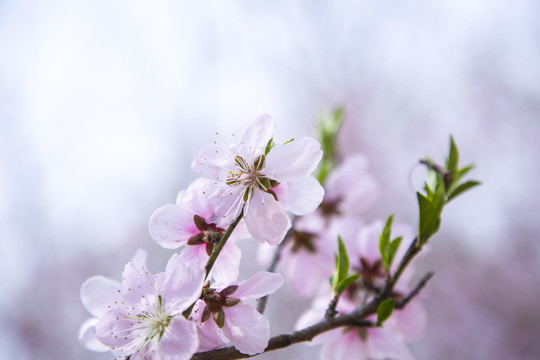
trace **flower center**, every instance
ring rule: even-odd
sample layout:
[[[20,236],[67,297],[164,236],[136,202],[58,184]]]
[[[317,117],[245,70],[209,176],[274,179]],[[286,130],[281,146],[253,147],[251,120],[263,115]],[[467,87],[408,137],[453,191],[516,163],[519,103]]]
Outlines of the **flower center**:
[[[259,187],[263,191],[267,190],[270,186],[270,180],[259,172],[264,168],[265,156],[261,155],[255,160],[253,164],[248,163],[243,157],[237,155],[235,158],[235,171],[231,170],[225,184],[230,186],[247,188],[244,197],[249,196],[249,191],[255,187]]]

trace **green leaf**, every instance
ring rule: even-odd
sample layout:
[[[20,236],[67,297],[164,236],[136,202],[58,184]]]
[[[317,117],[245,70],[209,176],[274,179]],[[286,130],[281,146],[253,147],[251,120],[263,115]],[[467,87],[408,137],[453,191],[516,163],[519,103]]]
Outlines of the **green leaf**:
[[[395,305],[395,300],[393,299],[387,299],[380,304],[377,310],[377,319],[376,326],[382,326],[382,325],[391,315],[394,309]]]
[[[295,140],[293,139],[295,138],[291,138],[291,139],[283,143],[283,145],[287,144]]]
[[[421,194],[422,193],[417,192],[417,196],[419,205],[419,245],[421,245],[427,241],[438,229],[440,224],[440,211],[431,201]]]
[[[459,159],[459,154],[458,149],[456,145],[452,136],[450,138],[450,144],[449,155],[447,159],[446,165],[446,169],[453,175],[457,172],[457,170]]]
[[[266,156],[274,146],[275,144],[273,138],[271,138],[268,142],[266,148],[265,147],[265,151],[264,155]]]
[[[465,175],[471,170],[474,168],[474,164],[470,164],[470,165],[464,167],[457,171],[457,172],[454,176],[454,184],[456,183]]]
[[[324,113],[321,117],[318,123],[318,136],[322,151],[323,151],[323,157],[319,165],[316,177],[323,186],[329,173],[334,169],[337,164],[337,155],[338,153],[337,138],[344,116],[344,112],[343,108],[338,108],[330,113]]]
[[[455,188],[449,196],[447,201],[449,201],[456,197],[462,193],[472,188],[481,184],[481,183],[477,181],[472,180],[461,184]]]
[[[349,260],[346,248],[342,239],[338,234],[338,253],[335,258],[336,263],[335,264],[335,270],[334,274],[332,278],[332,287],[335,292],[339,292],[340,286],[343,282],[347,280],[347,277],[349,269]]]
[[[353,274],[345,279],[340,283],[337,286],[336,293],[340,294],[344,291],[360,277],[360,274]]]
[[[396,253],[399,247],[402,240],[402,237],[397,237],[399,238],[396,238],[390,243],[388,255],[388,270],[390,269]]]
[[[382,233],[379,237],[379,248],[384,268],[388,271],[389,268],[388,263],[389,257],[390,241],[390,237],[392,225],[394,214],[391,214],[387,219],[386,223],[383,229]]]

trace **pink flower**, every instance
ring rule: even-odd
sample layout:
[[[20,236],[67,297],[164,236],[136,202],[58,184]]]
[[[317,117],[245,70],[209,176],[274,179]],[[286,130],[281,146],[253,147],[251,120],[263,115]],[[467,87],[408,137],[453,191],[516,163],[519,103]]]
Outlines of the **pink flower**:
[[[229,340],[240,352],[251,355],[263,352],[267,346],[270,336],[270,328],[268,320],[254,308],[246,303],[246,301],[257,299],[275,292],[283,283],[282,275],[266,272],[259,272],[246,281],[236,282],[226,286],[204,287],[202,299],[197,301],[193,314],[193,319],[201,324],[200,330],[205,334],[205,347],[201,351],[210,348],[220,346]]]
[[[418,340],[423,335],[427,321],[427,316],[423,306],[418,300],[414,299],[403,309],[394,311],[391,317],[384,323],[382,328],[378,327],[373,328],[352,326],[340,328],[321,334],[313,340],[312,344],[324,344],[321,354],[321,360],[336,360],[347,358],[348,354],[355,354],[355,358],[367,360],[371,359],[378,360],[389,359],[412,360],[413,357],[407,347],[406,343]],[[314,324],[322,320],[326,309],[332,297],[330,286],[325,284],[322,288],[318,296],[314,301],[311,308],[300,317],[296,325],[297,330]],[[357,305],[342,297],[338,303],[337,310],[339,314],[347,314],[354,310]],[[376,321],[376,315],[367,320]]]
[[[150,274],[143,263],[130,262],[125,267],[122,284],[116,284],[107,279],[100,277],[91,278],[84,283],[81,289],[81,298],[83,303],[91,313],[99,318],[95,327],[95,338],[119,357],[131,356],[131,360],[140,360],[144,359],[161,360],[172,359],[176,360],[189,359],[197,350],[199,342],[195,323],[183,318],[182,313],[200,296],[205,274],[203,270],[188,264],[178,267],[171,271],[154,275]]]
[[[307,137],[281,144],[277,144],[265,155],[267,146],[272,139],[275,127],[274,121],[267,115],[263,115],[251,123],[242,135],[237,143],[231,146],[212,145],[195,152],[192,168],[212,180],[221,188],[219,196],[224,206],[222,216],[232,222],[243,209],[248,230],[252,236],[260,241],[275,245],[282,241],[290,223],[285,211],[289,211],[297,215],[304,215],[315,210],[322,200],[324,191],[316,179],[310,175],[316,168],[322,156],[320,145],[316,140]]]
[[[166,205],[154,211],[149,221],[149,231],[151,236],[157,243],[166,248],[177,248],[186,245],[179,255],[175,256],[171,259],[175,264],[192,262],[196,267],[202,268],[207,261],[216,243],[220,240],[229,224],[224,223],[224,219],[216,214],[216,209],[220,206],[218,197],[213,196],[211,183],[209,179],[199,178],[190,184],[188,189],[179,193],[176,204]],[[240,223],[230,239],[225,244],[210,274],[219,282],[231,282],[237,279],[241,255],[241,251],[235,243],[235,238],[248,237],[243,229],[244,225]]]
[[[356,154],[346,157],[342,163],[330,173],[325,183],[325,197],[319,209],[326,215],[338,214],[336,215],[358,215],[362,213],[370,207],[377,201],[380,191],[378,183],[374,177],[367,171],[368,165],[368,160],[362,154]]]

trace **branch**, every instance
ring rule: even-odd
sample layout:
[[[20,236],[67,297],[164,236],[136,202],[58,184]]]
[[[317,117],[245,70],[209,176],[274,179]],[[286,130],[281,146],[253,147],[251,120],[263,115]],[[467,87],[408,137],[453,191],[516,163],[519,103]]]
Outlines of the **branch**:
[[[452,182],[452,173],[443,167],[429,160],[425,159],[424,160],[420,160],[420,163],[439,174],[442,178],[444,182],[447,192]]]
[[[288,334],[280,335],[273,337],[269,340],[268,346],[263,353],[287,347],[294,344],[302,342],[310,341],[315,337],[323,333],[340,327],[353,326],[375,326],[370,322],[365,320],[366,317],[376,314],[379,306],[384,300],[390,298],[394,287],[404,270],[416,255],[422,250],[422,246],[418,246],[416,237],[412,242],[403,258],[402,258],[394,275],[388,279],[382,292],[363,307],[359,308],[348,314],[336,317],[328,317],[316,324],[301,330]],[[191,360],[211,360],[215,359],[226,360],[249,358],[257,355],[251,355],[243,354],[233,347],[228,347],[194,354]],[[433,272],[428,272],[410,294],[397,304],[395,308],[402,309],[422,290],[433,275]]]
[[[396,303],[395,309],[403,309],[412,299],[418,295],[420,291],[424,288],[429,280],[434,276],[434,272],[430,271],[425,275],[424,276],[415,288],[409,294],[409,295]]]
[[[303,342],[310,341],[319,334],[341,327],[348,326],[355,326],[370,327],[375,326],[370,322],[362,319],[377,312],[378,305],[380,301],[375,299],[363,308],[360,308],[346,315],[341,316],[324,320],[316,324],[301,330],[288,334],[280,335],[273,337],[269,340],[268,346],[263,353],[287,347],[294,344]],[[227,360],[248,358],[261,354],[249,355],[241,353],[233,347],[228,347],[220,349],[198,353],[193,356],[191,360],[210,360],[214,359]]]
[[[242,218],[244,213],[243,209],[233,223],[229,226],[223,236],[217,244],[213,249],[212,253],[207,262],[205,266],[206,274],[207,278],[211,270],[221,251],[230,236]]]

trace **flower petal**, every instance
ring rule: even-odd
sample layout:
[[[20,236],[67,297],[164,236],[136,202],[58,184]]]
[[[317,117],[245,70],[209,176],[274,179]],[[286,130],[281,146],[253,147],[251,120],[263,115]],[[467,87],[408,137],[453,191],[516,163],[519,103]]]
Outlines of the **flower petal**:
[[[233,239],[229,239],[224,246],[211,271],[211,275],[217,282],[226,284],[237,280],[239,274],[239,270],[241,255],[241,251]]]
[[[134,319],[125,318],[126,314],[122,311],[118,309],[114,309],[109,311],[101,317],[96,325],[96,338],[105,345],[111,348],[115,351],[125,351],[127,354],[129,350],[137,347],[136,344],[140,341],[133,330],[135,325]]]
[[[149,221],[149,227],[150,237],[163,247],[171,249],[176,248],[186,243],[191,236],[199,232],[193,221],[193,214],[188,208],[170,204],[162,207],[154,211]]]
[[[244,155],[249,154],[251,158],[245,160],[254,161],[256,157],[263,154],[268,142],[273,136],[276,127],[275,122],[268,114],[264,114],[253,121],[244,132],[240,138],[239,144],[237,145],[239,153]]]
[[[281,183],[293,180],[299,180],[310,175],[316,168],[322,157],[322,151],[318,142],[314,138],[305,137],[290,142],[283,145],[277,145],[266,155],[265,167],[262,172],[268,177]]]
[[[279,184],[278,186],[272,189],[285,210],[289,211],[296,215],[305,215],[314,211],[320,204],[323,199],[324,194],[324,190],[320,183],[312,176],[308,177],[298,181],[291,181]]]
[[[79,342],[87,349],[92,351],[101,352],[109,351],[111,349],[99,341],[96,337],[96,332],[95,328],[97,323],[99,319],[97,318],[90,318],[85,321],[82,325],[79,331]]]
[[[119,292],[120,288],[120,283],[111,279],[101,276],[95,276],[88,279],[82,284],[80,292],[81,301],[88,311],[94,316],[99,317],[106,313],[115,302],[119,302],[122,298]]]
[[[222,309],[225,313],[225,324],[223,331],[227,338],[232,342],[236,349],[245,354],[252,355],[263,352],[268,345],[270,334],[270,329],[268,321],[266,317],[250,306],[245,304],[240,304],[235,306]]]
[[[414,360],[414,358],[407,347],[404,342],[397,338],[396,335],[384,328],[373,328],[368,330],[369,356],[378,359],[387,359]]]
[[[321,352],[321,359],[326,360],[339,360],[349,358],[353,353],[357,360],[366,360],[371,358],[366,345],[366,342],[362,341],[355,330],[356,329],[352,329],[347,332],[342,331],[341,329],[342,335],[335,340],[325,344]]]
[[[133,263],[131,262],[126,265],[122,276],[123,280],[121,286],[121,291],[124,301],[130,302],[132,304],[139,304],[143,298],[147,298],[154,293],[155,281],[153,276],[146,268],[143,264]]]
[[[276,245],[282,241],[289,227],[289,219],[280,204],[276,201],[272,195],[255,189],[249,203],[249,208],[245,218],[249,233],[255,238],[261,242],[266,242],[272,245]]]
[[[230,149],[224,146],[212,145],[200,149],[194,153],[194,157],[191,165],[192,169],[213,181],[221,182],[225,182],[230,173],[231,170],[234,170],[234,158],[235,156]]]
[[[193,354],[197,351],[199,344],[196,325],[192,322],[185,319],[181,316],[177,316],[172,319],[166,328],[159,342],[157,352],[162,359],[179,360],[187,360],[191,358]]]
[[[239,298],[245,301],[259,298],[265,296],[274,292],[282,286],[284,282],[283,277],[279,274],[267,272],[260,272],[255,274],[247,280],[237,283],[238,288],[234,294],[234,298]]]
[[[163,288],[162,294],[170,308],[171,315],[175,315],[185,310],[200,297],[205,276],[205,272],[203,268],[199,268],[190,263],[186,263],[178,267],[171,272]]]

